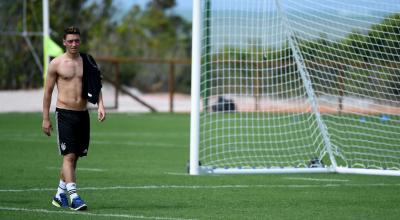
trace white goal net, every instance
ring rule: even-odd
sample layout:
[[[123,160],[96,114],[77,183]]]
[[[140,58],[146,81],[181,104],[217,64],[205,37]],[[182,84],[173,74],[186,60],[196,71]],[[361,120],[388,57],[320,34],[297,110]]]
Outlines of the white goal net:
[[[194,0],[192,96],[191,174],[206,173],[329,172],[384,174],[400,175],[400,0],[355,0],[351,1],[339,0]]]

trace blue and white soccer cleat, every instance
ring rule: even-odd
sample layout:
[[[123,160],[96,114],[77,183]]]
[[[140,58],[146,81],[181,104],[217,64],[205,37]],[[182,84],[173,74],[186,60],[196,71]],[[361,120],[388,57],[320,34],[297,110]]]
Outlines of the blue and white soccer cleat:
[[[57,207],[62,208],[68,208],[69,206],[68,202],[68,198],[67,198],[66,194],[62,193],[60,195],[60,199],[55,196],[54,197],[52,201],[52,204]]]
[[[87,208],[87,206],[83,200],[78,196],[79,197],[75,197],[77,198],[72,199],[71,207],[69,207],[73,210],[77,211],[86,210]]]

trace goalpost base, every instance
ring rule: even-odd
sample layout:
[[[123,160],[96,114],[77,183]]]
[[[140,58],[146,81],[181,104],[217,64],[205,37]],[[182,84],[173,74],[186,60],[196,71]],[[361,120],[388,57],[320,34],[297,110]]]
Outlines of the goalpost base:
[[[198,174],[202,175],[229,174],[284,174],[307,173],[329,173],[352,174],[377,175],[392,176],[400,176],[400,170],[385,170],[377,169],[355,168],[338,167],[334,168],[333,167],[317,168],[219,168],[203,167],[199,167],[199,172],[195,174],[191,172],[191,175],[198,175]]]
[[[337,173],[346,174],[355,174],[374,175],[395,176],[400,176],[400,170],[393,170],[375,169],[357,168],[351,168],[341,167],[337,167],[336,170]]]
[[[329,168],[214,168],[204,167],[200,167],[199,166],[200,170],[199,174],[278,174],[305,173],[330,173],[335,172],[334,169],[327,167]]]

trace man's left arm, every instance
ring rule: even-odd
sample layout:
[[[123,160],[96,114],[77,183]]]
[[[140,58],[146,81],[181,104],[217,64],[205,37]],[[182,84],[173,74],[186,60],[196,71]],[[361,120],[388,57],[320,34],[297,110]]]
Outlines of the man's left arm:
[[[103,121],[104,121],[106,117],[106,113],[105,110],[102,96],[102,92],[100,91],[99,95],[98,104],[98,121],[102,122]]]

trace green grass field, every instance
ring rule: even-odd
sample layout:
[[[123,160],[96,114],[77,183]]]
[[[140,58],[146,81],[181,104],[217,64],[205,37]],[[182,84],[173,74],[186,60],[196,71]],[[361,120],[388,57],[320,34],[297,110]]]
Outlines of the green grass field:
[[[77,174],[79,194],[84,198],[89,207],[88,211],[80,212],[57,209],[50,204],[57,187],[61,158],[58,154],[55,136],[47,137],[41,132],[41,113],[14,114],[0,114],[0,219],[175,219],[339,219],[400,219],[400,177],[329,174],[232,175],[206,176],[190,176],[186,174],[186,164],[189,153],[189,115],[183,114],[109,114],[105,123],[98,123],[92,113],[92,135],[89,156],[79,161]]]

